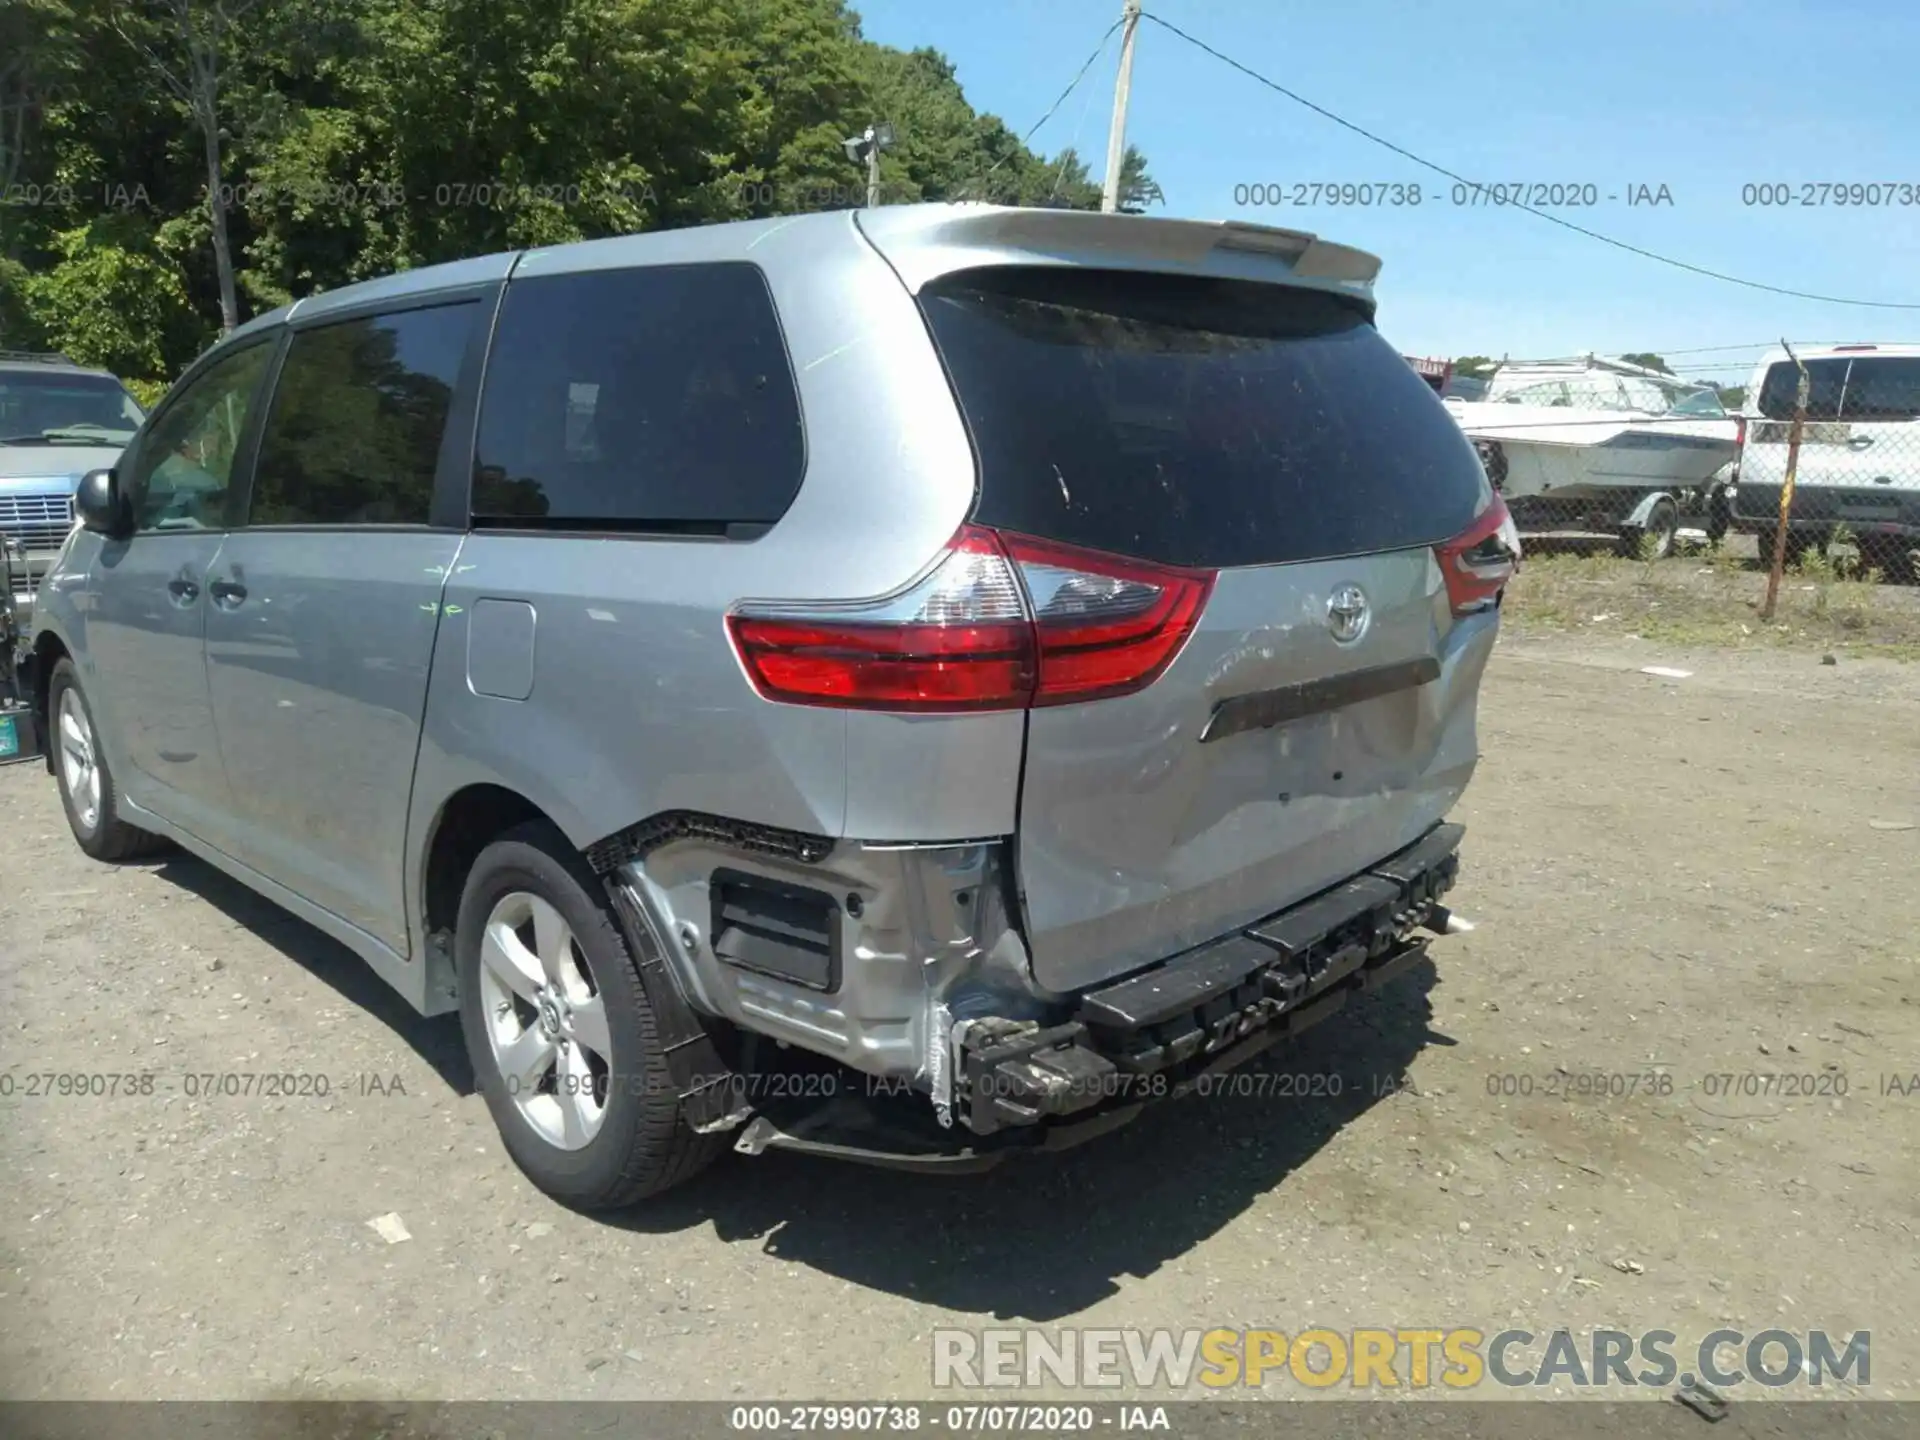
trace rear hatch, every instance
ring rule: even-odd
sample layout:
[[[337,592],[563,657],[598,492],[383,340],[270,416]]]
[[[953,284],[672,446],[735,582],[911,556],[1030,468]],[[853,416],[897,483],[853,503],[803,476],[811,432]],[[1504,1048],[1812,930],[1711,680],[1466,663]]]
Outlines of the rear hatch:
[[[1029,712],[1016,860],[1036,979],[1055,991],[1081,988],[1218,936],[1323,889],[1419,838],[1456,800],[1476,762],[1473,707],[1496,621],[1492,608],[1518,548],[1474,452],[1437,397],[1348,297],[1298,287],[1186,275],[999,265],[935,279],[919,296],[975,442],[980,486],[973,524],[1010,540],[1043,639],[1038,701]],[[1132,597],[1185,637],[1145,676],[1075,674],[1050,704],[1049,616],[1071,618],[1091,640],[1064,647],[1088,666],[1104,642],[1085,617],[1108,606],[1119,634]]]
[[[1855,530],[1920,526],[1920,355],[1840,354],[1807,360],[1809,398],[1796,479],[1792,516],[1798,520],[1843,524]],[[1770,365],[1756,398],[1760,416],[1749,424],[1737,499],[1739,514],[1760,520],[1776,515],[1785,472],[1799,375],[1791,360]]]

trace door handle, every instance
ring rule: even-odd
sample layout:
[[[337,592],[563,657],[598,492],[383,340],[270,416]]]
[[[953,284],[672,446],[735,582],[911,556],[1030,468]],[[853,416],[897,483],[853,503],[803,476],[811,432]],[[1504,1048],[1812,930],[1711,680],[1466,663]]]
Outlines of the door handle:
[[[230,581],[217,580],[210,583],[209,589],[215,603],[227,608],[232,608],[244,602],[248,592],[244,586]]]
[[[1874,444],[1873,436],[1856,435],[1849,438],[1848,443],[1849,447],[1856,451],[1862,451]]]
[[[184,578],[176,578],[168,582],[167,588],[170,596],[175,604],[184,606],[192,603],[198,598],[199,588],[192,580]]]

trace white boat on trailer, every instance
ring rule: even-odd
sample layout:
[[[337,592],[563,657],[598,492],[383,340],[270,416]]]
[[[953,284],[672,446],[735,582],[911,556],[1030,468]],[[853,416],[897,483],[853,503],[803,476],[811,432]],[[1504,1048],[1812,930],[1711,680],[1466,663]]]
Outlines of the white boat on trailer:
[[[1714,388],[1621,360],[1585,354],[1573,359],[1502,363],[1491,376],[1485,398],[1473,402],[1447,396],[1444,403],[1478,450],[1493,486],[1501,492],[1523,536],[1614,536],[1623,552],[1663,556],[1671,551],[1685,515],[1697,518],[1710,541],[1725,535],[1730,515],[1726,486],[1735,476],[1745,422],[1725,411]]]

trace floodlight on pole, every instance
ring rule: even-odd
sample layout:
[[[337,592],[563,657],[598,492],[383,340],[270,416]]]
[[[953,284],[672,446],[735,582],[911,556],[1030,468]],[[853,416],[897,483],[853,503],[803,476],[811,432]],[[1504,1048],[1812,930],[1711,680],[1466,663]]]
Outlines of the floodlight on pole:
[[[879,205],[879,157],[881,152],[894,146],[896,136],[895,129],[889,122],[881,121],[868,125],[862,135],[843,139],[843,148],[850,159],[856,162],[865,161],[867,168],[867,207]]]

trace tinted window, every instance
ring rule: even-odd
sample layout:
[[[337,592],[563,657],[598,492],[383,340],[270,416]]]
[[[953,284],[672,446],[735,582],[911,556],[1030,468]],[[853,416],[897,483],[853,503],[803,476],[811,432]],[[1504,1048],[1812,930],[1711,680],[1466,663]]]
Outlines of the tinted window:
[[[218,359],[175,394],[140,443],[129,474],[122,476],[134,508],[136,528],[143,530],[223,528],[230,475],[274,345],[270,342],[252,344]]]
[[[105,376],[0,368],[0,443],[18,443],[22,438],[43,436],[47,431],[96,430],[124,442],[136,431],[143,416],[139,406],[117,381]]]
[[[1910,421],[1920,417],[1920,357],[1856,357],[1848,374],[1842,403],[1841,418],[1858,421]]]
[[[1015,531],[1176,564],[1224,567],[1359,554],[1430,543],[1467,529],[1489,492],[1475,453],[1437,396],[1361,314],[1337,297],[1283,286],[1085,270],[1006,268],[964,273],[929,287],[922,300],[972,431],[980,468],[979,521]]]
[[[435,472],[452,396],[479,307],[474,301],[362,318],[295,332],[264,426],[248,519],[250,524],[425,524],[429,517]]]
[[[762,527],[784,515],[800,485],[804,452],[796,391],[769,292],[757,268],[741,262],[581,273],[511,282],[496,331],[482,408],[473,508],[476,519],[722,533],[731,525]]]
[[[1841,395],[1849,363],[1845,358],[1811,360],[1805,363],[1811,385],[1807,417],[1816,420],[1837,420]],[[1790,362],[1777,362],[1769,368],[1757,403],[1761,414],[1770,419],[1791,421],[1794,411],[1798,380],[1797,368]]]

